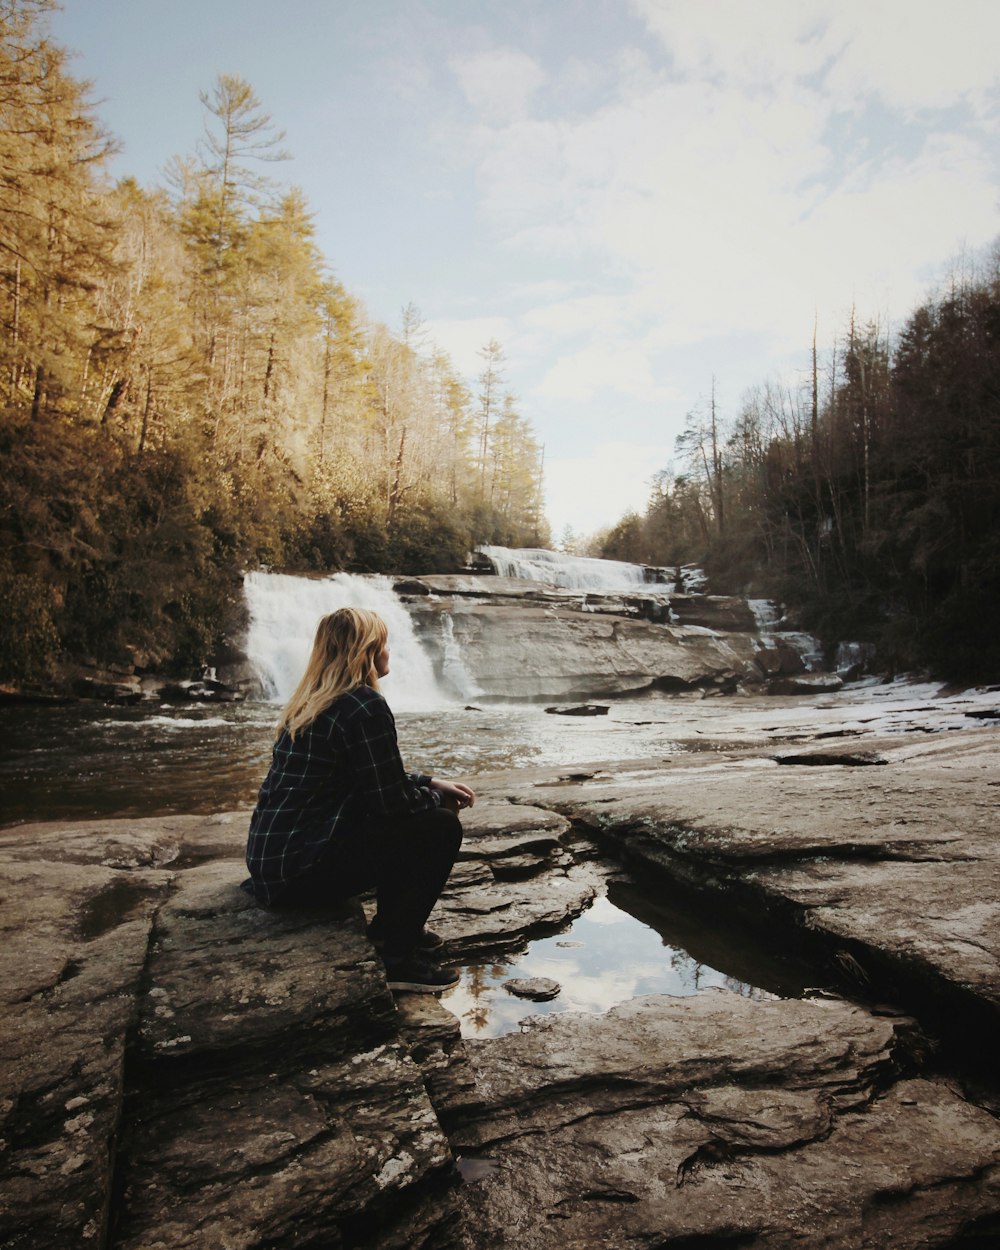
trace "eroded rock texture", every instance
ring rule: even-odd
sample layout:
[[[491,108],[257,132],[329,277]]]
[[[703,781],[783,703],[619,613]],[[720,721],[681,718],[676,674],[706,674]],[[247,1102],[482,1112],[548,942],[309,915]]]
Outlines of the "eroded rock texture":
[[[446,681],[445,647],[458,644],[464,670],[462,694],[474,689],[485,697],[540,699],[587,699],[649,689],[732,688],[742,682],[758,684],[778,674],[803,672],[803,652],[816,646],[796,635],[786,641],[758,639],[759,626],[745,599],[717,596],[634,592],[611,593],[568,590],[513,577],[427,576],[398,583],[401,592],[413,597],[411,607],[414,623],[424,645],[438,660]],[[838,688],[840,679],[830,678],[830,689]]]
[[[453,1158],[428,1093],[436,1053],[443,1089],[460,1085],[457,1022],[433,1000],[414,999],[406,1016],[397,1012],[357,903],[322,911],[264,911],[240,891],[246,816],[26,826],[0,834],[4,889],[0,919],[5,1025],[0,1049],[4,1148],[0,1156],[0,1242],[6,1247],[97,1246],[138,1247],[447,1246],[455,1219]],[[595,868],[577,862],[563,841],[569,822],[555,814],[500,802],[478,810],[441,910],[440,925],[464,949],[514,946],[537,926],[555,926],[590,903],[601,880]]]
[[[943,1082],[905,1079],[907,1020],[879,1018],[839,1000],[755,1002],[724,991],[708,991],[693,999],[641,998],[601,1016],[550,1016],[534,1020],[523,1033],[468,1046],[476,1085],[454,1099],[445,1116],[455,1151],[474,1164],[475,1181],[464,1188],[466,1247],[571,1247],[760,1246],[912,1247],[949,1244],[966,1230],[993,1224],[1000,1200],[1000,1159],[996,1121]]]
[[[940,1012],[966,1011],[982,1034],[982,1046],[995,1052],[1000,1042],[1000,844],[997,834],[996,801],[1000,779],[1000,757],[992,733],[939,737],[917,744],[889,740],[878,753],[886,767],[852,769],[832,754],[827,768],[780,767],[773,759],[754,755],[671,761],[669,767],[630,769],[575,785],[529,787],[524,795],[548,793],[551,805],[597,833],[607,831],[630,859],[726,897],[734,905],[783,925],[806,946],[816,945],[866,979],[907,996],[936,997]]]
[[[81,1245],[111,1250],[336,1248],[679,1247],[705,1246],[958,1247],[963,1237],[1000,1235],[997,1120],[960,1085],[928,1067],[926,1044],[909,1018],[832,999],[759,1000],[717,990],[686,999],[640,998],[603,1016],[547,1016],[498,1041],[463,1042],[448,1006],[425,996],[390,997],[358,903],[316,912],[261,911],[239,889],[246,815],[29,826],[0,832],[0,968],[2,972],[0,1244],[13,1250]],[[493,780],[469,815],[463,853],[433,921],[459,957],[497,956],[577,915],[603,887],[610,867],[595,858],[594,843],[609,835],[632,861],[710,892],[715,907],[758,911],[787,936],[822,935],[827,950],[899,972],[900,986],[943,986],[992,1016],[997,998],[995,758],[975,734],[965,746],[879,744],[885,768],[788,767],[748,754]]]

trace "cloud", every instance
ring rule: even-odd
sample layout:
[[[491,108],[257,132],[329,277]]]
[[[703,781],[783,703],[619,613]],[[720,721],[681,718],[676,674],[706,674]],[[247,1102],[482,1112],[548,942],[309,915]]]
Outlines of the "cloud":
[[[756,6],[733,0],[694,5],[685,0],[631,0],[648,34],[636,42],[635,27],[617,26],[604,55],[585,60],[579,47],[541,61],[503,46],[450,62],[475,113],[457,119],[449,138],[474,171],[480,247],[495,254],[508,281],[488,298],[505,312],[504,323],[478,324],[460,355],[467,375],[478,371],[476,352],[491,334],[503,342],[529,416],[547,447],[550,512],[555,526],[591,531],[646,501],[648,474],[666,463],[685,410],[715,374],[729,396],[804,363],[816,316],[822,345],[840,333],[850,313],[898,322],[922,299],[930,276],[962,246],[979,250],[998,232],[996,122],[1000,75],[991,54],[1000,31],[1000,5],[958,0],[946,23],[936,2],[777,0]],[[620,439],[636,433],[641,449],[595,445],[612,426]],[[468,341],[472,323],[454,324],[451,342]]]
[[[657,382],[649,354],[640,347],[623,343],[607,342],[595,335],[595,342],[585,348],[562,356],[551,366],[531,394],[542,399],[589,400],[601,392],[609,392],[649,402],[678,397],[678,392]]]
[[[484,367],[484,362],[480,354],[485,344],[495,338],[509,355],[509,344],[518,338],[510,317],[499,316],[443,319],[429,319],[426,323],[426,328],[431,338],[448,356],[459,373],[467,379],[476,379]]]
[[[901,115],[872,114],[843,123],[842,109],[857,109],[859,84],[899,106],[916,104],[917,94],[903,91],[893,52],[879,68],[874,52],[881,36],[853,4],[846,15],[815,3],[748,6],[740,0],[706,6],[639,0],[637,6],[674,56],[674,70],[652,72],[643,56],[640,75],[623,74],[612,97],[590,111],[553,117],[526,114],[474,129],[481,214],[502,248],[525,263],[590,271],[593,286],[615,284],[617,298],[583,295],[562,304],[542,304],[524,314],[524,326],[567,340],[578,339],[592,310],[596,313],[588,355],[619,328],[667,346],[756,329],[784,342],[810,324],[816,306],[839,313],[861,295],[880,300],[892,292],[906,312],[930,260],[948,256],[963,238],[978,247],[997,230],[995,160],[981,133],[963,127],[955,112],[967,92],[952,72],[942,69],[920,99],[951,104],[936,133],[920,133]],[[549,366],[540,393],[582,397],[595,391],[586,376],[606,374],[606,361],[585,361],[580,342]],[[902,50],[934,48],[929,9],[921,9],[912,29],[902,21],[897,44]],[[619,390],[646,397],[656,386],[646,382],[636,353],[603,348],[633,370]],[[977,53],[977,81],[983,90],[996,76]],[[968,13],[987,14],[986,8],[969,2]]]
[[[998,68],[996,50],[1000,37],[1000,10],[993,0],[951,0],[946,15],[937,0],[882,0],[877,4],[852,0],[835,9],[830,17],[829,41],[842,43],[843,49],[826,74],[825,87],[839,103],[845,104],[861,96],[876,95],[891,108],[913,112],[930,109],[945,109],[962,100],[978,115],[989,108],[991,94],[995,105]]]
[[[854,108],[862,98],[879,97],[888,107],[909,110],[947,107],[961,99],[982,111],[997,83],[996,45],[1000,36],[1000,10],[993,0],[952,0],[945,16],[938,0],[840,0],[835,7],[826,0],[768,0],[767,4],[748,5],[744,0],[713,0],[712,4],[692,5],[682,0],[633,0],[633,7],[672,58],[673,70],[686,78],[724,83],[728,89],[781,92],[790,83],[816,79],[835,108]]]
[[[503,124],[526,115],[531,99],[544,81],[545,75],[536,61],[520,50],[506,47],[499,47],[452,58],[450,65],[467,100],[486,124]]]

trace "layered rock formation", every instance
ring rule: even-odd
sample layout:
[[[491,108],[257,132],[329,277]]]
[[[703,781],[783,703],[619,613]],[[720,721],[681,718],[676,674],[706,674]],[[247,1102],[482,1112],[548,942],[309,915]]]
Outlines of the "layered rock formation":
[[[575,591],[506,577],[441,576],[406,579],[395,584],[410,609],[419,638],[435,658],[438,672],[447,684],[451,662],[461,666],[460,694],[472,690],[483,697],[548,700],[605,697],[655,689],[671,691],[689,689],[731,690],[739,686],[755,686],[807,670],[804,656],[816,651],[816,642],[801,635],[761,635],[758,621],[745,599],[719,596],[676,594],[653,587],[627,592]],[[835,689],[842,683],[831,675],[826,688]]]
[[[549,1016],[521,1033],[470,1046],[475,1081],[445,1112],[453,1147],[478,1164],[480,1180],[466,1187],[466,1247],[611,1247],[767,1246],[912,1247],[948,1244],[955,1233],[995,1219],[1000,1199],[996,1123],[943,1082],[905,1078],[907,1020],[879,1018],[841,1001],[753,1002],[722,991],[709,991],[690,999],[643,997],[602,1016]]]
[[[867,976],[867,994],[786,1000],[711,990],[687,999],[639,998],[604,1015],[531,1018],[517,1035],[464,1043],[445,1000],[389,994],[358,905],[316,912],[263,912],[238,889],[246,814],[19,827],[0,833],[3,1015],[0,1243],[13,1247],[267,1247],[455,1248],[736,1246],[927,1247],[987,1246],[1000,1232],[1000,1145],[996,1088],[939,1068],[932,1043],[936,1004],[980,1030],[976,1038],[995,1055],[1000,977],[993,800],[1000,773],[991,723],[956,734],[873,743],[885,767],[781,766],[761,750],[609,768],[591,776],[523,773],[483,780],[462,856],[435,920],[457,956],[486,962],[584,909],[616,866],[595,856],[595,844],[615,844],[652,886],[658,873],[691,886],[705,913],[742,911],[816,960],[817,984]]]
[[[780,766],[783,755],[743,757],[738,764],[697,756],[663,769],[620,769],[616,776],[551,789],[551,804],[581,826],[610,837],[627,859],[700,889],[724,892],[730,907],[787,927],[802,947],[850,969],[855,977],[909,1000],[935,1001],[942,1015],[977,1021],[995,1045],[1000,1041],[1000,847],[996,835],[996,796],[1000,778],[995,734],[938,734],[916,744],[907,738],[880,741],[878,750],[849,753],[826,746],[788,756],[798,763]],[[538,803],[539,789],[522,791]]]

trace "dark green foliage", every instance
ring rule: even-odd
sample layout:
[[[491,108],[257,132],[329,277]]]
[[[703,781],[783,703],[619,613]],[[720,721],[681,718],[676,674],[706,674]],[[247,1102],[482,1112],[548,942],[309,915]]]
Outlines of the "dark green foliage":
[[[13,681],[37,682],[51,676],[53,663],[59,652],[59,639],[52,619],[53,599],[50,588],[36,575],[14,573],[8,568],[0,568],[0,603],[4,604],[0,617],[0,682]]]
[[[847,638],[875,642],[882,666],[896,670],[922,668],[955,681],[1000,679],[1000,333],[1000,251],[987,259],[980,274],[953,282],[947,294],[917,310],[903,328],[892,351],[876,326],[850,327],[846,345],[833,359],[826,402],[802,404],[771,389],[751,393],[731,429],[718,473],[662,478],[642,518],[627,517],[605,538],[604,554],[656,563],[701,562],[719,591],[771,595],[796,608],[803,623],[829,642]],[[719,523],[718,499],[725,498],[725,526]]]
[[[470,548],[469,535],[450,522],[447,518],[425,513],[414,512],[402,517],[399,524],[390,532],[387,552],[389,563],[394,570],[408,574],[453,572],[464,564]]]

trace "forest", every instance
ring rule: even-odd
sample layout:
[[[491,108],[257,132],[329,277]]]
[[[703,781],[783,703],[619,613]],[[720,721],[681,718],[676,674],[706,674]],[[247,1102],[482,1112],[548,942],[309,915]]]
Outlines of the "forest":
[[[152,189],[106,173],[115,145],[45,27],[52,0],[0,0],[0,595],[0,683],[45,682],[60,663],[81,660],[190,673],[240,629],[242,572],[262,565],[298,571],[428,572],[458,568],[477,543],[542,546],[551,542],[542,511],[542,448],[504,380],[504,351],[495,340],[483,345],[479,376],[466,380],[432,342],[412,304],[394,329],[371,320],[319,251],[309,206],[300,192],[274,177],[283,160],[282,137],[246,80],[223,74],[201,94],[205,126]],[[592,553],[646,564],[702,563],[716,591],[775,597],[825,640],[867,640],[882,670],[926,669],[954,680],[997,680],[1000,668],[1000,248],[959,270],[897,329],[855,315],[821,357],[814,332],[799,387],[766,381],[747,393],[734,412],[720,412],[713,392],[689,414],[672,465],[657,475],[648,503],[591,542]]]
[[[880,671],[922,670],[957,681],[1000,679],[1000,267],[1000,245],[984,257],[968,260],[893,333],[877,321],[859,322],[854,316],[821,362],[814,336],[801,388],[764,383],[748,391],[734,414],[719,412],[713,392],[688,418],[671,467],[658,474],[644,512],[627,515],[597,544],[603,556],[654,564],[703,563],[716,591],[775,597],[794,609],[802,624],[827,641],[858,640],[871,643]]]
[[[0,682],[44,682],[59,661],[79,659],[183,672],[199,665],[239,624],[241,575],[247,568],[413,572],[456,568],[478,542],[536,546],[549,540],[542,512],[542,449],[504,382],[504,351],[496,340],[483,345],[481,374],[470,384],[431,341],[411,304],[394,330],[370,320],[318,250],[310,211],[300,191],[275,179],[283,139],[246,80],[223,74],[202,95],[206,133],[189,137],[192,154],[174,159],[160,188],[110,180],[106,170],[116,146],[44,25],[52,0],[0,1],[0,597]]]

